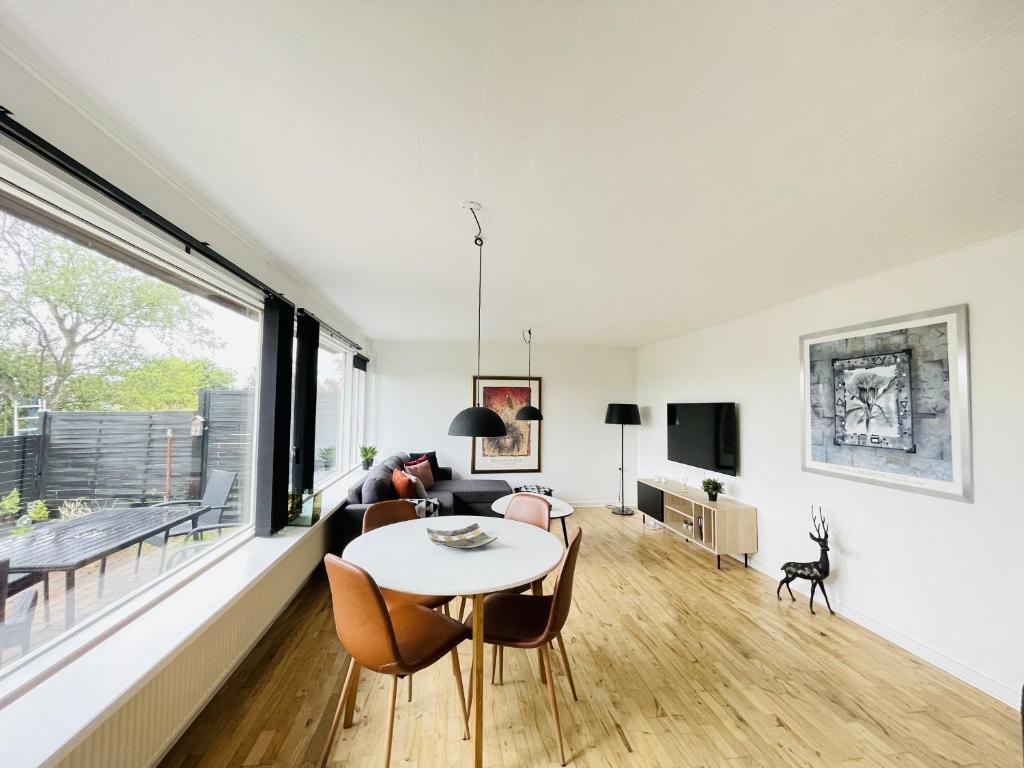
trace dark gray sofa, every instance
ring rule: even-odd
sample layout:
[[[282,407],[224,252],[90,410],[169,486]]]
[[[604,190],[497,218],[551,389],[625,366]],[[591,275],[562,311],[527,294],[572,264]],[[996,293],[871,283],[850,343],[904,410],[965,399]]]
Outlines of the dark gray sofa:
[[[511,486],[506,481],[487,479],[454,479],[450,467],[439,467],[435,475],[435,484],[426,492],[430,498],[436,498],[441,506],[440,515],[465,515],[498,516],[490,510],[492,502],[499,498],[512,492]],[[352,537],[361,531],[363,514],[369,505],[363,502],[362,493],[365,477],[349,488],[346,504],[340,511],[345,520],[345,528]],[[397,454],[387,458],[372,468],[370,472],[388,473],[395,468],[399,468],[410,459],[409,454]],[[397,492],[390,498],[398,498]]]

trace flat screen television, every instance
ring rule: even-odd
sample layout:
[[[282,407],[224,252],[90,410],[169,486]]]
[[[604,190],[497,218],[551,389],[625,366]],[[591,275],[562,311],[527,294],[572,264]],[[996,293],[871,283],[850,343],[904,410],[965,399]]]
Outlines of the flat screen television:
[[[667,443],[669,460],[733,476],[737,475],[739,460],[738,429],[736,403],[669,403],[667,407]]]

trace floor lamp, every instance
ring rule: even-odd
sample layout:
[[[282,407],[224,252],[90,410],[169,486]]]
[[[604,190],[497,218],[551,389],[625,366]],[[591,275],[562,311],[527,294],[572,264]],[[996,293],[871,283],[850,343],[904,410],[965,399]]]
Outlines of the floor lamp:
[[[620,489],[618,505],[608,505],[615,515],[633,515],[635,511],[624,504],[624,425],[641,425],[638,406],[634,404],[611,403],[607,407],[605,424],[620,424]]]

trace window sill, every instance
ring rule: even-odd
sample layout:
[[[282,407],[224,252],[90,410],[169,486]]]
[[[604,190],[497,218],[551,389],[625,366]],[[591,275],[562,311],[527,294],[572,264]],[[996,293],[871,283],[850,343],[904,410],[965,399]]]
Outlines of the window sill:
[[[324,522],[344,500],[347,490],[334,481],[325,491],[322,520],[310,527],[287,527],[271,538],[246,537],[199,572],[175,574],[165,581],[167,587],[158,598],[141,607],[128,603],[111,618],[116,622],[100,629],[104,634],[92,639],[89,645],[65,656],[65,662],[51,665],[41,674],[30,665],[13,673],[0,690],[0,744],[4,745],[4,766],[37,766],[59,758],[67,753],[112,711],[165,665],[194,637],[214,622],[237,599],[307,537],[322,535]]]

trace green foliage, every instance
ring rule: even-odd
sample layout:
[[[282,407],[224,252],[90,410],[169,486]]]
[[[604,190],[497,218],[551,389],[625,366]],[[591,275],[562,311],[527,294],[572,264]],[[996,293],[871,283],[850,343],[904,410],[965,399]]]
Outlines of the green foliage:
[[[330,446],[320,449],[318,455],[325,468],[333,467],[335,465],[336,455],[336,446]]]
[[[364,445],[359,447],[359,455],[362,461],[372,461],[378,453],[378,449],[372,445]]]
[[[16,487],[0,500],[0,517],[16,516],[20,508],[20,492]]]
[[[49,517],[49,511],[44,501],[39,499],[38,499],[28,504],[26,512],[30,519],[36,522],[47,520]]]
[[[0,211],[0,326],[5,330],[0,336],[0,428],[9,431],[11,402],[44,398],[51,410],[196,408],[195,393],[201,386],[226,386],[234,376],[208,361],[190,359],[196,347],[207,349],[217,345],[206,324],[209,315],[191,294],[65,237]],[[154,358],[151,350],[162,346],[164,353]]]
[[[712,478],[708,478],[702,481],[702,487],[705,492],[709,494],[716,494],[724,492],[724,484],[719,480]]]

